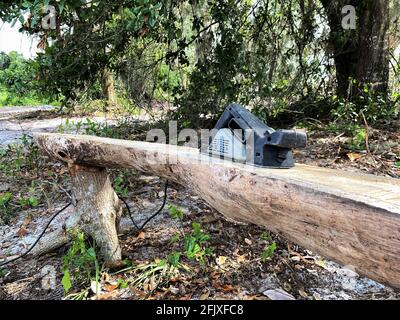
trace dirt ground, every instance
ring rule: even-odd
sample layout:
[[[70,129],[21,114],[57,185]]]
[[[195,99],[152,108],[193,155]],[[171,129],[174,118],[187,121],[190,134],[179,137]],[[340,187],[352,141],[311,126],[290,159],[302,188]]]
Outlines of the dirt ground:
[[[238,224],[224,219],[221,215],[184,187],[173,184],[168,190],[168,204],[176,208],[182,208],[184,215],[182,222],[171,218],[171,209],[166,208],[143,231],[121,236],[120,240],[124,258],[136,266],[148,265],[166,258],[173,252],[183,252],[183,240],[172,241],[177,233],[190,234],[192,223],[200,223],[204,234],[210,235],[206,245],[214,250],[204,263],[182,257],[184,267],[171,273],[155,273],[140,285],[134,285],[138,275],[137,268],[129,267],[125,271],[111,270],[102,265],[97,290],[93,288],[93,283],[84,282],[74,285],[68,298],[73,298],[83,292],[84,297],[90,299],[254,299],[260,300],[277,299],[327,300],[370,299],[400,299],[400,291],[360,276],[349,266],[342,266],[317,255],[257,226]],[[295,153],[298,162],[341,169],[395,177],[400,177],[400,171],[396,164],[400,150],[400,131],[380,131],[371,131],[369,143],[370,153],[349,150],[346,146],[347,137],[311,132],[308,148]],[[18,300],[23,299],[62,299],[66,297],[61,283],[63,258],[69,248],[63,247],[57,251],[35,259],[29,257],[0,269],[0,299]],[[53,202],[50,208],[44,205],[35,209],[22,210],[7,224],[0,225],[0,259],[17,255],[26,250],[39,234],[52,214],[64,205],[68,198],[64,197]],[[140,224],[161,206],[163,198],[163,181],[156,177],[135,173],[126,176],[128,191],[126,196],[136,222]],[[0,178],[0,192],[18,190],[18,182],[8,181],[3,174]],[[262,259],[262,253],[274,242],[277,248],[269,258]],[[125,211],[125,215],[121,222],[122,230],[131,229],[131,222]],[[60,215],[53,223],[54,227],[58,225],[71,213],[70,209]],[[49,163],[49,170],[62,172],[63,168],[59,165]],[[68,189],[68,181],[64,181],[63,188]]]

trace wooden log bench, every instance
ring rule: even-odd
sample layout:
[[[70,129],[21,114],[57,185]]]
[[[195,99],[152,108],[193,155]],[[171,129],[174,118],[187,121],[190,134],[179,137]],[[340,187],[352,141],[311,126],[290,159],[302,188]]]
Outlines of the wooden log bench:
[[[199,153],[198,149],[151,143],[84,136],[52,134],[36,134],[34,138],[41,150],[48,155],[69,165],[74,187],[76,214],[68,224],[78,224],[95,237],[103,249],[103,254],[108,261],[114,262],[121,258],[116,229],[121,210],[120,205],[104,168],[128,168],[170,179],[190,189],[223,215],[238,221],[259,225],[325,257],[332,259],[342,264],[355,266],[357,273],[400,289],[400,180],[303,165],[297,165],[294,169],[284,170],[259,168],[208,157]]]

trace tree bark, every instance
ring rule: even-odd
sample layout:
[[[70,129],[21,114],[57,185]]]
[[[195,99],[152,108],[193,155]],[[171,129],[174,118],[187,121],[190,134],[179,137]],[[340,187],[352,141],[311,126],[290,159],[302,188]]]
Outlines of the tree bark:
[[[329,42],[334,56],[336,71],[338,96],[354,100],[362,93],[361,87],[368,85],[371,93],[376,96],[387,97],[389,76],[389,55],[388,38],[389,16],[389,5],[388,0],[339,0],[335,1],[327,0],[321,0],[328,18],[329,25],[331,30]],[[346,5],[352,5],[356,8],[357,22],[355,30],[345,30],[342,25],[342,15],[341,10]],[[357,81],[358,86],[354,86],[348,79],[353,79]]]
[[[32,253],[34,255],[41,255],[56,249],[66,244],[70,241],[70,231],[75,228],[82,231],[87,235],[93,238],[96,244],[100,249],[100,253],[106,264],[111,266],[118,265],[121,260],[121,249],[119,245],[117,230],[122,211],[120,201],[113,189],[109,178],[106,169],[92,166],[70,164],[69,167],[73,186],[74,212],[66,221],[63,228],[59,228],[45,236],[39,243]]]
[[[113,76],[110,70],[106,69],[103,72],[101,81],[103,97],[106,99],[107,103],[107,108],[113,108],[116,106],[117,102],[115,91],[114,81]]]
[[[121,214],[121,208],[120,201],[117,195],[114,191],[108,175],[106,169],[91,166],[73,165],[69,165],[73,188],[73,196],[76,204],[75,206],[76,214],[79,218],[78,227],[88,235],[92,237],[100,248],[102,256],[107,263],[118,263],[121,259],[121,250],[119,243],[117,232],[117,228]]]

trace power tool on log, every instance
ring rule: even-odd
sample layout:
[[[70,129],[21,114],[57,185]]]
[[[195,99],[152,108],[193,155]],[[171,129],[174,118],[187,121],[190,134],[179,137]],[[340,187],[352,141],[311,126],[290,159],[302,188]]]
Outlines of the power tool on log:
[[[307,141],[307,137],[305,133],[294,130],[275,130],[264,123],[245,108],[237,104],[231,104],[226,109],[217,123],[209,140],[201,149],[202,153],[221,158],[261,167],[276,168],[291,168],[294,166],[293,149],[298,148],[305,148]]]

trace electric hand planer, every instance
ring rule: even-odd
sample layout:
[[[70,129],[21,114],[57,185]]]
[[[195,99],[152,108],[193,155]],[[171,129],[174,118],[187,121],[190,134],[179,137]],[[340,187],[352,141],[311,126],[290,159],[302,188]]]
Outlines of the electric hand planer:
[[[245,108],[237,104],[231,104],[226,109],[217,123],[213,133],[208,142],[202,147],[201,152],[210,155],[239,162],[262,167],[281,168],[290,168],[294,166],[294,161],[292,149],[305,147],[307,142],[307,137],[305,133],[292,130],[275,130],[269,127]]]

